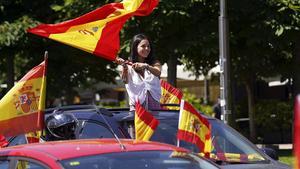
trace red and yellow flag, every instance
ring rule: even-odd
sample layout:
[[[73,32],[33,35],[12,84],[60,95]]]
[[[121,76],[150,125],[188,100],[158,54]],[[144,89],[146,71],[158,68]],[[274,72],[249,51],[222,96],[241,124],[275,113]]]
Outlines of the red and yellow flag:
[[[294,149],[293,151],[295,159],[294,164],[294,168],[296,169],[300,169],[300,95],[297,95],[295,99],[294,112],[294,145]]]
[[[42,131],[38,130],[40,131],[30,132],[25,134],[25,136],[27,140],[28,143],[39,143],[40,142],[40,138],[42,133]]]
[[[17,83],[15,85],[0,101],[0,134],[3,134],[5,136],[14,136],[19,134],[26,133],[33,131],[39,130],[43,128],[44,120],[45,99],[46,87],[46,67],[47,59],[40,64],[32,69]]]
[[[9,144],[5,137],[4,136],[0,134],[0,148],[5,147]]]
[[[179,140],[183,140],[192,143],[196,144],[200,151],[200,152],[209,153],[211,149],[211,128],[210,124],[206,118],[200,115],[194,107],[187,102],[183,100],[181,101],[180,110],[179,121],[177,137]]]
[[[153,134],[159,123],[159,122],[152,114],[148,112],[141,106],[139,102],[137,102],[135,108],[136,108],[135,117],[135,134],[136,140],[141,140],[148,141],[151,137]]]
[[[52,39],[96,55],[103,58],[114,61],[119,50],[119,33],[127,19],[135,15],[142,16],[149,15],[158,4],[159,0],[124,0],[121,2],[108,4],[77,18],[60,23],[56,24],[41,24],[34,28],[28,30],[28,32],[41,36]]]
[[[183,96],[183,93],[178,89],[174,87],[165,81],[164,80],[160,80],[161,88],[161,96],[160,103],[163,104],[180,104],[180,102]],[[178,107],[170,106],[164,106],[165,108],[170,109],[179,109]]]

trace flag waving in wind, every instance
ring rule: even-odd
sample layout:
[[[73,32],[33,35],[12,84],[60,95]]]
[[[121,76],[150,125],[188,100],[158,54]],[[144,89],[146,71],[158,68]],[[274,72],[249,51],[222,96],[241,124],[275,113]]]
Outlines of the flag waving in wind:
[[[20,134],[38,130],[42,129],[44,124],[44,115],[45,103],[46,81],[46,74],[45,76],[46,69],[47,59],[40,64],[32,69],[17,83],[15,85],[0,101],[0,134],[7,136],[14,136]]]
[[[142,16],[149,15],[157,5],[159,0],[124,0],[121,2],[108,4],[77,18],[60,23],[56,24],[41,24],[34,28],[28,30],[28,32],[41,36],[52,39],[85,51],[94,54],[98,56],[112,61],[115,60],[117,52],[119,51],[119,33],[127,19],[135,15]]]
[[[164,80],[160,80],[161,88],[161,96],[160,103],[163,104],[180,104],[180,102],[183,96],[183,93],[178,89],[174,87],[165,81]],[[168,109],[178,109],[177,107],[167,106],[163,106],[166,107]]]
[[[136,140],[142,140],[146,141],[150,139],[153,134],[159,123],[159,121],[153,117],[153,115],[145,110],[140,104],[141,103],[137,102],[135,108],[136,106],[135,118],[134,123],[135,121],[135,132]]]
[[[210,153],[211,145],[211,129],[210,124],[207,119],[199,114],[194,107],[187,102],[183,100],[181,100],[180,110],[179,121],[177,137],[179,140],[183,140],[192,143],[196,144],[200,151],[206,153]]]

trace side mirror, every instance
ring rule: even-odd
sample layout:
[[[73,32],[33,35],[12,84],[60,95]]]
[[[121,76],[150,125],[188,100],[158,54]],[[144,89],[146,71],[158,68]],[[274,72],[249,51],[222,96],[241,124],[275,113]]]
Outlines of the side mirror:
[[[277,152],[273,149],[272,148],[268,148],[264,147],[266,148],[261,148],[261,149],[264,153],[270,157],[275,160],[279,160]]]

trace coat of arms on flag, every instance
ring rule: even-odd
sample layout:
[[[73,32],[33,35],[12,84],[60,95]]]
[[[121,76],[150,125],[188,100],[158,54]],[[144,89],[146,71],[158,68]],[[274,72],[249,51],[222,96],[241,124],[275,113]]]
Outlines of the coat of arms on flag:
[[[28,32],[34,34],[48,38],[71,46],[85,51],[93,54],[100,57],[113,61],[115,59],[120,47],[119,42],[119,33],[122,28],[124,24],[130,17],[135,16],[144,16],[148,15],[152,12],[159,2],[158,0],[122,0],[124,1],[113,3],[107,4],[95,10],[74,19],[55,24],[41,24],[36,27],[29,29]]]
[[[38,130],[42,129],[44,124],[44,115],[45,103],[46,81],[46,70],[47,58],[43,62],[29,71],[21,80],[17,82],[13,88],[0,100],[0,134],[7,136],[13,136]]]
[[[34,88],[33,84],[24,84],[24,86],[19,90],[17,91],[19,92],[13,95],[14,97],[15,108],[17,109],[19,114],[27,113],[31,113],[37,111],[38,109],[38,105],[40,94],[40,89],[38,85],[37,88],[34,89]]]
[[[206,153],[210,153],[212,144],[211,141],[211,127],[209,122],[206,118],[199,114],[195,108],[190,104],[187,102],[183,100],[181,100],[180,111],[178,129],[177,137],[179,140],[183,140],[194,144],[199,148],[200,152]]]

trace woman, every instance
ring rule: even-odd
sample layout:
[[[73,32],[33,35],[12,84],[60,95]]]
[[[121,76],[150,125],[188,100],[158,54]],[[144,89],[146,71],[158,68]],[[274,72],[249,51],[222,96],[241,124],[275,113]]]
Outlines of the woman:
[[[116,58],[116,63],[123,65],[122,75],[121,76],[125,84],[126,89],[129,96],[129,101],[130,111],[135,111],[135,104],[138,100],[143,106],[145,108],[149,110],[155,109],[159,109],[160,107],[161,88],[160,85],[161,65],[159,61],[154,58],[152,46],[148,37],[143,34],[138,34],[133,37],[131,48],[130,60],[132,64],[120,58]]]

